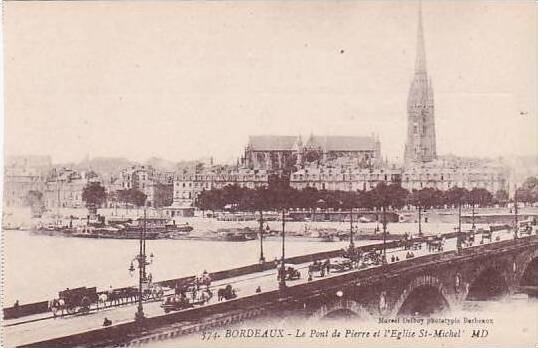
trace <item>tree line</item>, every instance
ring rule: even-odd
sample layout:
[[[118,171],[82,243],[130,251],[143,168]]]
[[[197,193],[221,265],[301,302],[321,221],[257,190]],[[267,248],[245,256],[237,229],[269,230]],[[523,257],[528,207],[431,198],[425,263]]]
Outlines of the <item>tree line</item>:
[[[410,192],[397,184],[387,184],[380,182],[374,189],[367,191],[339,191],[319,190],[309,187],[300,190],[292,188],[284,181],[270,183],[267,187],[261,187],[253,189],[231,185],[218,189],[202,191],[195,200],[195,206],[201,210],[219,211],[225,208],[238,211],[278,210],[283,208],[318,209],[348,210],[352,208],[367,209],[390,207],[394,209],[400,209],[406,205],[425,208],[443,208],[447,206],[469,205],[482,206],[507,203],[508,197],[507,192],[501,192],[494,195],[484,188],[475,188],[471,190],[455,187],[445,191],[433,188],[424,188],[420,190],[414,190]]]

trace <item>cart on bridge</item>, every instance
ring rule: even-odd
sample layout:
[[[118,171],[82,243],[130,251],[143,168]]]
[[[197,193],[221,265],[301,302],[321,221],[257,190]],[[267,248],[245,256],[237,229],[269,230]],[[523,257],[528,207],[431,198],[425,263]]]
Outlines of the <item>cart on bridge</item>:
[[[55,299],[50,302],[50,308],[55,317],[59,311],[63,316],[65,313],[72,314],[78,313],[85,314],[90,311],[90,305],[93,303],[97,303],[98,297],[96,287],[89,288],[83,287],[72,289],[67,289],[59,292],[58,299]]]

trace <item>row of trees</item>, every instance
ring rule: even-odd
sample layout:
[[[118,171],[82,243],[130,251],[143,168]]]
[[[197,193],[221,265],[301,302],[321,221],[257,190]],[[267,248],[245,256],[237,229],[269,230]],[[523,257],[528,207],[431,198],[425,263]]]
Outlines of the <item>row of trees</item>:
[[[538,177],[528,177],[523,183],[520,187],[516,189],[515,195],[517,200],[521,202],[529,203],[534,202],[538,202]]]
[[[307,209],[324,208],[340,209],[361,208],[368,209],[386,207],[392,207],[398,209],[406,205],[419,206],[426,208],[441,208],[445,206],[471,205],[480,206],[489,206],[508,202],[508,193],[502,189],[494,195],[487,190],[482,188],[467,189],[455,187],[445,191],[434,188],[425,188],[410,192],[395,184],[388,185],[381,183],[371,190],[354,192],[319,190],[315,188],[307,188],[300,190],[292,188],[287,180],[272,179],[267,187],[261,187],[256,189],[242,188],[236,185],[230,185],[223,188],[204,191],[196,198],[195,205],[202,210],[221,210],[228,206],[234,210],[249,211],[269,210],[285,208],[303,208]],[[89,208],[101,206],[107,199],[139,207],[144,205],[147,197],[144,193],[134,189],[118,190],[113,197],[108,197],[103,186],[98,182],[90,182],[83,190],[82,199]],[[515,197],[520,202],[538,202],[538,179],[531,177],[525,181],[523,185],[516,190]],[[43,198],[33,194],[28,197],[29,204],[35,204]]]
[[[105,189],[99,182],[91,182],[86,186],[84,188],[82,194],[82,199],[90,210],[103,205],[108,200],[113,200],[120,203],[130,204],[139,207],[144,206],[147,196],[147,195],[140,191],[135,189],[118,190],[113,197],[107,197]]]
[[[234,185],[227,186],[223,188],[204,191],[197,197],[195,204],[200,210],[222,210],[226,208],[242,211],[250,211],[269,210],[285,208],[304,208],[308,209],[327,208],[346,210],[352,208],[362,208],[367,209],[387,207],[399,209],[406,205],[419,206],[426,208],[464,205],[468,204],[480,206],[489,206],[500,202],[490,192],[482,188],[477,188],[470,190],[463,188],[454,187],[446,191],[430,188],[426,188],[410,192],[404,189],[400,185],[380,183],[372,190],[355,192],[318,190],[314,188],[307,188],[300,190],[292,188],[284,181],[272,182],[268,187],[262,187],[255,189],[244,188]],[[498,198],[507,199],[502,193]]]

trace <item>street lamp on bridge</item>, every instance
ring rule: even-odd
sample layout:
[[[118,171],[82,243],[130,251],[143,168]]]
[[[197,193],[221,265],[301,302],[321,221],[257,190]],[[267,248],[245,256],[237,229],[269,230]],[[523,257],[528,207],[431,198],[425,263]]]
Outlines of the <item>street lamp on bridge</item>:
[[[143,226],[140,230],[139,241],[139,252],[136,256],[131,262],[129,269],[131,275],[135,270],[134,266],[133,261],[137,261],[137,267],[139,270],[138,297],[138,302],[137,311],[135,314],[135,322],[141,323],[145,320],[145,315],[143,309],[143,294],[144,292],[143,285],[147,284],[148,280],[146,270],[146,266],[152,263],[154,255],[151,253],[149,263],[146,254],[146,220],[147,216],[146,211],[146,206],[144,206],[144,215]]]
[[[286,275],[285,266],[285,210],[286,209],[282,208],[282,252],[281,263],[279,273],[280,277],[279,278],[279,288],[280,290],[284,290],[287,286],[285,280]]]
[[[349,249],[352,250],[353,250],[355,246],[354,245],[354,239],[353,220],[353,207],[351,207],[350,210],[350,232]]]

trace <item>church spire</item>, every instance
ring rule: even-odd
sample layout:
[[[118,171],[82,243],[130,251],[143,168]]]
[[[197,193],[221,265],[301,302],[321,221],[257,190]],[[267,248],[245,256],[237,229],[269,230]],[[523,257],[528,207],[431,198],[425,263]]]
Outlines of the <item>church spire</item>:
[[[417,47],[415,67],[415,73],[426,73],[426,63],[425,50],[423,30],[422,19],[422,1],[419,0],[418,17],[417,43]]]

